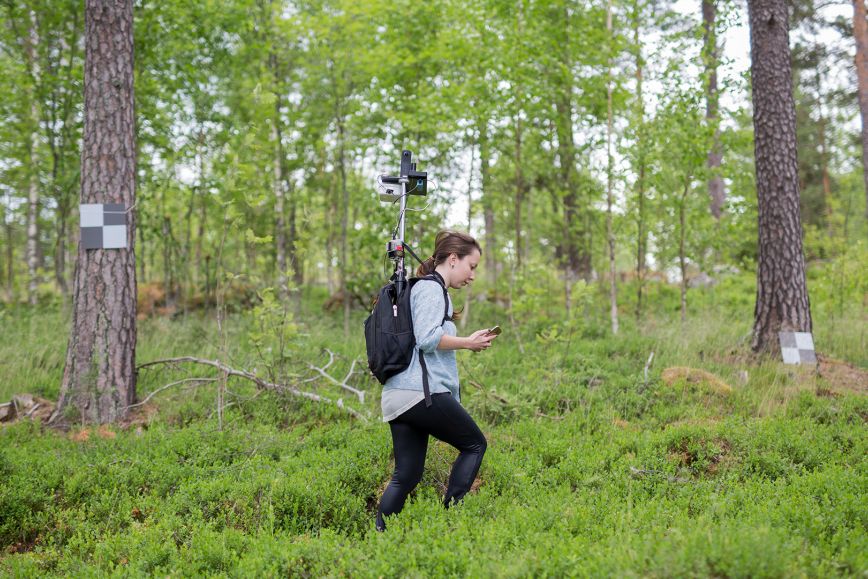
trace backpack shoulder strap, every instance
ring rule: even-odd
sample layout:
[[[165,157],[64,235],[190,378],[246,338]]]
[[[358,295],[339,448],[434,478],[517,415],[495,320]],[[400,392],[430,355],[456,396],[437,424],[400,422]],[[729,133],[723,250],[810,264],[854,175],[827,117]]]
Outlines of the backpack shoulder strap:
[[[442,323],[448,320],[452,321],[448,314],[449,302],[448,293],[440,275],[434,273],[414,279],[413,283],[424,280],[435,281],[442,288],[444,297],[444,315]],[[419,348],[419,359],[422,370],[423,388],[424,396],[426,407],[430,407],[432,404],[430,392],[428,372],[424,354]]]
[[[450,317],[448,312],[449,308],[449,299],[448,292],[442,277],[438,273],[434,272],[417,279],[423,279],[437,282],[443,290],[444,302],[444,313],[442,323],[446,321],[452,321],[452,318]]]

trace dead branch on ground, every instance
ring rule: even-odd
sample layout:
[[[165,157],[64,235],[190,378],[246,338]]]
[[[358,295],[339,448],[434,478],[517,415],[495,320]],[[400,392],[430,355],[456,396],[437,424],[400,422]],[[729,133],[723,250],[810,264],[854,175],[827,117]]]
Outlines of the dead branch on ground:
[[[152,361],[137,366],[136,370],[160,364],[169,364],[192,363],[214,367],[222,372],[227,376],[236,376],[253,382],[260,389],[301,397],[317,402],[332,404],[345,411],[354,417],[363,421],[367,421],[366,417],[354,409],[344,405],[343,399],[334,400],[314,393],[303,391],[293,386],[273,383],[265,380],[249,371],[232,368],[222,363],[218,360],[210,360],[186,356]]]

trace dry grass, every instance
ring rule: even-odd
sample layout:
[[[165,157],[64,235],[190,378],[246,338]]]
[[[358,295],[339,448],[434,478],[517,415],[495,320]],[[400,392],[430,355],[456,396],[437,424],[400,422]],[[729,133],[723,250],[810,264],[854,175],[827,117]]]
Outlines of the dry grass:
[[[680,382],[684,382],[706,388],[709,392],[723,396],[727,396],[732,393],[732,387],[721,379],[710,372],[700,369],[680,366],[667,368],[661,373],[661,378],[664,383],[670,386]]]

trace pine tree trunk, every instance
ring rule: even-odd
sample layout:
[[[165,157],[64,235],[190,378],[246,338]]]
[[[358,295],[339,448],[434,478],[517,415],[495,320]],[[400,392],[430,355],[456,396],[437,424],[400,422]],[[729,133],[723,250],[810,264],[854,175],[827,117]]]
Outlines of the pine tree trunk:
[[[865,216],[868,220],[868,23],[866,23],[866,11],[865,0],[853,0],[854,10],[854,35],[856,46],[856,53],[855,60],[858,83],[858,98],[862,123],[861,132],[863,175],[866,197]]]
[[[128,406],[135,401],[136,277],[134,250],[135,230],[135,212],[127,213],[127,249],[86,249],[79,245],[74,282],[72,324],[59,402],[51,421],[70,419],[69,410],[74,408],[83,422],[103,423],[116,421],[127,414]],[[133,69],[133,19],[132,0],[86,0],[86,48],[84,78],[84,105],[85,115],[81,167],[81,203],[124,203],[129,209],[135,202],[135,163]]]
[[[706,89],[706,98],[707,102],[706,113],[707,122],[714,128],[713,143],[707,157],[707,166],[711,175],[708,185],[711,213],[716,220],[720,219],[725,201],[725,186],[720,171],[723,156],[719,125],[719,95],[717,78],[718,50],[716,32],[716,9],[715,0],[702,0],[704,39],[703,57],[704,57],[707,80]]]
[[[787,6],[784,0],[748,0],[751,43],[751,69],[758,209],[759,255],[757,277],[757,295],[754,319],[752,347],[754,351],[780,354],[778,331],[810,332],[812,328],[809,299],[807,290],[799,207],[795,109],[792,90],[792,79],[788,38]]]

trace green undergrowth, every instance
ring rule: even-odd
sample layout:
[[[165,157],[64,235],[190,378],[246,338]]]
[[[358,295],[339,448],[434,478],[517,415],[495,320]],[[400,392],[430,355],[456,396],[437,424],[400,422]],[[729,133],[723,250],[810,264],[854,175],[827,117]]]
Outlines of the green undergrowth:
[[[215,384],[180,384],[161,392],[123,428],[56,431],[28,421],[0,427],[0,576],[176,576],[701,576],[736,577],[863,576],[868,570],[868,435],[868,399],[862,390],[745,354],[749,321],[734,321],[712,308],[685,325],[652,316],[640,327],[626,318],[616,339],[593,316],[534,327],[534,320],[514,326],[484,306],[472,312],[480,326],[501,323],[505,331],[494,348],[482,353],[459,353],[463,403],[479,422],[489,442],[476,490],[463,503],[447,511],[439,504],[456,451],[441,443],[431,443],[423,481],[385,534],[373,531],[373,512],[393,469],[389,428],[378,420],[379,386],[361,372],[348,381],[367,394],[364,402],[317,376],[308,365],[323,367],[340,382],[365,350],[360,335],[344,339],[341,320],[323,315],[318,324],[295,327],[279,355],[261,332],[261,320],[249,314],[229,317],[223,349],[214,322],[206,316],[147,320],[140,324],[138,362],[188,354],[216,360],[338,400],[369,418],[357,420],[337,406],[256,390],[252,384],[230,379],[221,429],[215,412]],[[0,400],[23,391],[56,398],[65,348],[64,317],[56,311],[23,310],[19,316],[4,312],[3,324],[18,333],[0,335]],[[139,398],[181,378],[215,376],[210,368],[182,364],[140,370]]]

